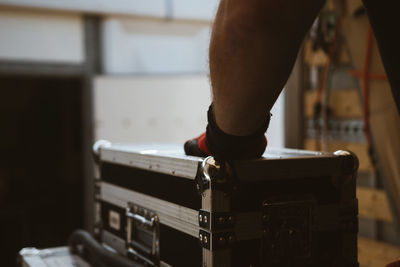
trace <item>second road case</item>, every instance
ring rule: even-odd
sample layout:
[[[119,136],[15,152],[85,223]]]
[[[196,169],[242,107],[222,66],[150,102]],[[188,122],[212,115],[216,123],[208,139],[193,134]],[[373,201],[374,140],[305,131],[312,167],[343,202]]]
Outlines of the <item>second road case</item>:
[[[261,159],[237,161],[222,167],[215,163],[212,157],[204,158],[185,156],[181,145],[134,145],[112,144],[102,141],[95,144],[99,178],[97,182],[97,229],[104,244],[134,261],[147,266],[195,266],[199,267],[252,266],[294,266],[337,267],[358,266],[357,259],[358,206],[356,196],[356,176],[358,164],[357,158],[351,152],[343,151],[328,153],[283,149],[276,150],[268,149]]]

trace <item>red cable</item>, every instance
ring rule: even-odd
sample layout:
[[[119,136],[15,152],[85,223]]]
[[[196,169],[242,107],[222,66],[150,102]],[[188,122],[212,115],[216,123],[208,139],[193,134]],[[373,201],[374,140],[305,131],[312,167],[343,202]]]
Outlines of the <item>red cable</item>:
[[[380,80],[387,80],[387,75],[385,74],[377,74],[369,73],[368,76],[369,79]],[[357,72],[353,70],[350,70],[350,75],[357,77],[363,77],[363,73],[361,72]]]
[[[369,24],[368,30],[366,46],[366,51],[364,61],[363,71],[362,76],[363,85],[362,87],[364,99],[363,107],[364,131],[368,147],[369,148],[371,148],[371,141],[369,129],[369,72],[371,57],[371,53],[373,37],[371,26]]]
[[[363,103],[363,116],[364,126],[363,130],[366,138],[368,149],[370,150],[372,146],[370,133],[369,128],[369,87],[369,79],[380,80],[387,80],[387,74],[377,74],[369,73],[370,64],[371,60],[371,53],[373,41],[373,34],[371,26],[369,24],[368,29],[366,44],[366,49],[363,68],[363,72],[357,72],[353,70],[350,70],[350,74],[353,76],[362,78]]]

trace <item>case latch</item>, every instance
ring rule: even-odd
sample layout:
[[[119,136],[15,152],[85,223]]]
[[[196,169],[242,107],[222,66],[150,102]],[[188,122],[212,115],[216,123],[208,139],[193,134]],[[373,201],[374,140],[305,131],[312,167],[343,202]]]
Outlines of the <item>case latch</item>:
[[[127,244],[127,249],[129,256],[141,261],[146,265],[155,266],[159,266],[160,259],[159,240],[159,219],[155,212],[152,211],[132,203],[128,203],[128,208],[126,209],[127,223],[127,236],[126,240]]]

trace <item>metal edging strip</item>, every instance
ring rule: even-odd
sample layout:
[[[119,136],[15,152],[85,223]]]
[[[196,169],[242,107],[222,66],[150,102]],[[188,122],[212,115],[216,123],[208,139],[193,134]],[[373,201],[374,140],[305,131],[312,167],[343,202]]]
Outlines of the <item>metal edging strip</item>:
[[[126,208],[128,203],[134,203],[152,210],[156,212],[159,217],[161,223],[197,238],[199,230],[198,217],[198,211],[187,208],[170,202],[142,194],[133,190],[129,190],[102,181],[101,186],[101,198],[102,200],[123,208]]]
[[[171,175],[189,179],[194,180],[197,172],[198,165],[203,159],[194,160],[192,156],[191,159],[186,159],[169,157],[156,155],[152,155],[136,153],[125,151],[117,151],[110,148],[105,148],[101,150],[101,160],[107,162],[119,164],[127,166],[134,167],[147,170]]]

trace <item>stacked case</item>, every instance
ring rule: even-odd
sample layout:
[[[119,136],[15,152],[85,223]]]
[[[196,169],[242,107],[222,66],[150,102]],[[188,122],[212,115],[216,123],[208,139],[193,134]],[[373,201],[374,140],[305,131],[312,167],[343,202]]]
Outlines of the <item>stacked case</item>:
[[[261,159],[239,161],[218,165],[212,157],[204,158],[185,156],[181,145],[117,145],[102,141],[95,144],[95,152],[98,162],[99,178],[96,183],[97,215],[97,226],[103,243],[133,261],[149,266],[196,266],[200,267],[251,266],[333,266],[338,267],[357,266],[357,235],[358,227],[356,189],[357,158],[350,152],[338,151],[333,154],[298,150],[282,149],[278,150],[268,149]]]

